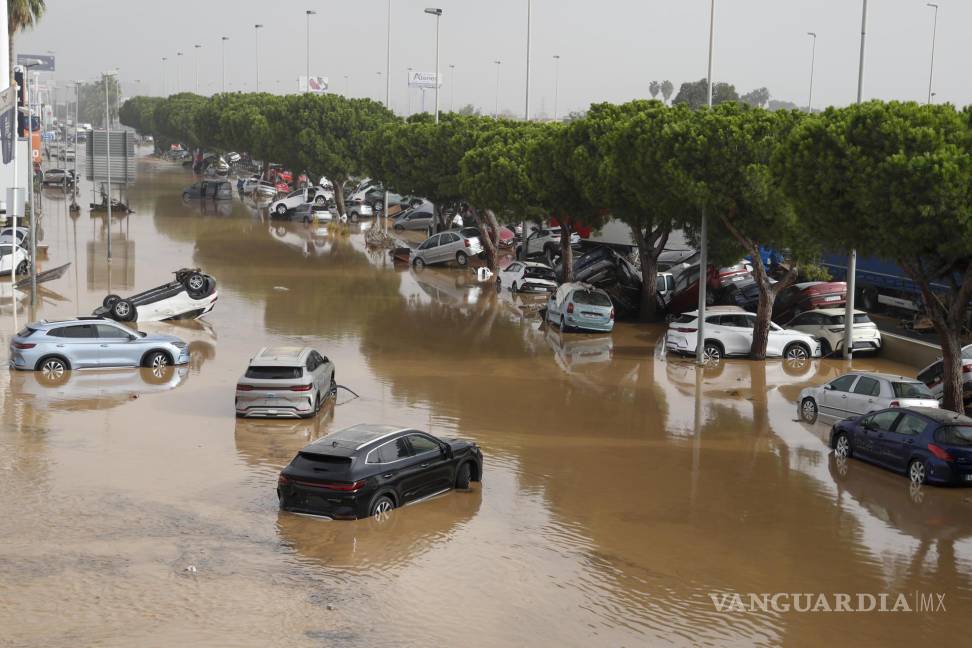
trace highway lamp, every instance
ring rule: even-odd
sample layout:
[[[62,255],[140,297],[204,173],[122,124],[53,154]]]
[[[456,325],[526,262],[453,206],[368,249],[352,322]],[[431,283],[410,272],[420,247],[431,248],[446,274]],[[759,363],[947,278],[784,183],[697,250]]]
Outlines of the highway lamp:
[[[390,48],[391,26],[391,0],[387,0],[386,37],[386,56],[385,79],[385,107],[390,109]],[[387,190],[385,208],[387,214]]]
[[[408,66],[407,71],[407,109],[407,117],[411,115],[411,86],[410,82],[411,78],[411,74],[414,68]]]
[[[350,75],[344,75],[344,77],[346,88],[346,97],[350,97]]]
[[[256,77],[255,81],[256,85],[256,92],[259,92],[259,41],[258,37],[259,31],[264,26],[261,24],[254,24],[255,36],[255,67]]]
[[[450,91],[450,112],[454,112],[455,71],[455,65],[450,63],[449,67],[451,72]]]
[[[440,8],[425,8],[425,13],[436,16],[435,61],[435,116],[434,120],[437,125],[439,122],[439,36],[439,25],[441,16],[444,11]]]
[[[935,50],[937,27],[937,17],[939,5],[934,3],[926,3],[926,6],[934,9],[933,30],[932,38],[931,57],[929,77],[928,104],[931,104],[933,95],[932,88],[934,65]]]
[[[811,37],[811,49],[810,72],[808,103],[808,114],[812,114],[812,99],[814,71],[815,57],[815,52],[816,32],[807,32],[807,35]]]
[[[554,105],[553,116],[555,122],[558,118],[559,80],[559,67],[560,55],[554,55],[553,57],[555,64],[555,76],[554,99]]]
[[[525,96],[525,106],[524,119],[529,122],[530,104],[530,67],[531,45],[531,26],[532,0],[527,0],[526,53],[526,73]]]
[[[106,199],[107,207],[107,259],[109,266],[109,279],[111,274],[110,263],[112,258],[111,237],[112,201],[110,143],[110,132],[111,124],[110,119],[109,102],[108,79],[117,75],[117,69],[103,73],[103,81],[105,89],[106,142],[106,165],[107,195]]]
[[[28,174],[29,181],[28,194],[28,202],[30,210],[31,254],[30,261],[31,283],[31,304],[36,306],[36,228],[37,216],[34,198],[34,173],[32,140],[33,126],[32,95],[30,91],[30,69],[38,66],[42,63],[34,58],[23,63],[24,71],[25,94],[28,98],[27,107]],[[15,277],[12,269],[11,278],[12,284]],[[16,233],[16,221],[13,226]]]
[[[221,40],[221,92],[225,94],[225,42],[230,38],[222,35]]]
[[[312,15],[316,15],[316,11],[310,10],[305,10],[306,18],[306,85],[305,92],[310,92],[310,77],[309,70],[310,48],[310,18]]]
[[[195,44],[194,47],[195,51],[194,72],[194,79],[195,93],[199,95],[198,65],[199,61],[199,50],[203,46],[200,44]]]
[[[701,212],[699,278],[698,323],[696,351],[696,363],[702,366],[705,362],[705,311],[707,295],[708,260],[707,249],[707,238],[708,234],[707,217],[704,205]],[[710,26],[707,75],[707,105],[711,108],[713,104],[713,89],[712,74],[714,39],[714,8],[715,0],[710,0]]]
[[[181,81],[181,63],[183,52],[179,51],[181,52],[177,52],[177,76],[176,93],[182,92]]]
[[[498,119],[498,111],[499,89],[499,80],[501,60],[494,60],[493,62],[496,67],[496,91],[495,96],[494,115],[494,119]]]
[[[166,71],[165,64],[169,58],[166,57],[161,57],[162,67],[162,91],[161,96],[166,96]]]

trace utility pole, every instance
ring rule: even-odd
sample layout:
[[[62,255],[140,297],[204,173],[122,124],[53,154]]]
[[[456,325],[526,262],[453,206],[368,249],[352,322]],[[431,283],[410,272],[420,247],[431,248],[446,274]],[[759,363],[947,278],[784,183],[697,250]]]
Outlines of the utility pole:
[[[810,74],[808,106],[808,114],[812,114],[812,101],[815,55],[816,32],[806,32],[811,38],[811,51]]]
[[[855,248],[849,252],[846,277],[846,290],[843,357],[849,360],[853,358],[853,322],[855,306],[856,274],[856,267],[857,253]],[[862,103],[866,30],[867,10],[867,0],[862,0],[862,17],[859,64],[859,73],[857,93],[857,104]]]
[[[554,55],[553,58],[555,62],[555,77],[554,100],[554,121],[558,121],[558,109],[559,87],[559,67],[560,55]]]
[[[194,82],[195,88],[194,93],[199,94],[198,66],[199,60],[199,50],[203,46],[199,44],[195,44],[194,47],[195,51],[194,72]]]
[[[439,88],[440,84],[439,79],[439,29],[440,19],[443,12],[442,8],[426,8],[425,13],[436,16],[435,59],[435,115],[434,120],[435,124],[439,124]]]
[[[454,107],[455,73],[455,65],[450,63],[449,67],[451,72],[450,91],[450,113],[454,112]]]
[[[703,205],[701,216],[699,281],[698,320],[696,359],[698,366],[706,363],[705,344],[705,313],[707,297],[708,263],[707,246],[708,230],[706,210]],[[714,39],[714,6],[715,0],[710,0],[710,25],[707,80],[707,105],[711,109],[713,102],[713,85],[712,74]]]
[[[524,120],[529,122],[530,116],[530,69],[531,47],[531,28],[532,0],[527,0],[527,21],[526,52],[526,73],[525,96],[525,105]]]
[[[933,95],[932,88],[934,67],[935,49],[937,30],[937,18],[939,5],[934,3],[926,3],[928,7],[934,8],[933,32],[932,39],[931,57],[929,77],[928,98],[927,104],[931,104]]]
[[[256,92],[259,93],[259,41],[258,37],[259,31],[263,26],[262,24],[254,24],[255,36],[255,70],[256,76],[255,80],[256,84]]]
[[[222,35],[221,40],[221,93],[225,93],[225,42],[230,38]]]

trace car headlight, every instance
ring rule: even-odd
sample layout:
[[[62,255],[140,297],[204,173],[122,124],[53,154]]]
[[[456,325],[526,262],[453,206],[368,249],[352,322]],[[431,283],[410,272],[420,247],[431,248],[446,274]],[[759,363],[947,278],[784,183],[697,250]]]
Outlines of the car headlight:
[[[187,346],[186,342],[178,341],[176,342],[172,342],[172,346],[173,346],[179,349],[185,349]]]

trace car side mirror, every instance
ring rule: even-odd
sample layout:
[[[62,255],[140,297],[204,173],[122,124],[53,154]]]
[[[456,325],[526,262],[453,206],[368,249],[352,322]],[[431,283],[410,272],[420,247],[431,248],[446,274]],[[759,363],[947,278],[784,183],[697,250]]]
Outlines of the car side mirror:
[[[138,338],[136,335],[132,334],[128,334],[128,341],[134,341],[138,339]]]
[[[443,456],[451,459],[453,455],[451,447],[447,444],[444,443],[440,445],[440,450]]]
[[[829,391],[834,389],[832,385],[830,384],[825,384],[823,387],[824,390],[828,390]]]

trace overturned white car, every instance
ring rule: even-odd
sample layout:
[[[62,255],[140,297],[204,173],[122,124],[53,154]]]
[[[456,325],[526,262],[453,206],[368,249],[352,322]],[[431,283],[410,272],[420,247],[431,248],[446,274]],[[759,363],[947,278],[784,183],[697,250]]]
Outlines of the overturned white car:
[[[107,317],[123,322],[132,322],[161,321],[199,318],[212,310],[218,298],[215,279],[195,269],[184,268],[175,272],[176,280],[124,299],[117,295],[108,295],[104,300],[102,306],[94,311],[93,315]]]

